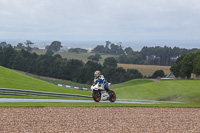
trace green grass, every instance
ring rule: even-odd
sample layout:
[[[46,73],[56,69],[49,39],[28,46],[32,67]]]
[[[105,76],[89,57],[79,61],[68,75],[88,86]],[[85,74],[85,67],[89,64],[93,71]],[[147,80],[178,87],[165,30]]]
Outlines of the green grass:
[[[136,79],[124,83],[111,85],[116,93],[118,99],[131,99],[152,100],[171,101],[175,101],[186,102],[183,104],[168,104],[170,103],[162,104],[130,104],[108,103],[0,103],[0,107],[200,107],[200,80],[162,80],[159,82],[154,82],[150,80],[146,79]],[[91,92],[71,89],[67,88],[59,87],[58,86],[38,79],[24,75],[6,68],[0,66],[0,88],[9,88],[29,90],[40,91],[50,92],[65,93],[85,95],[91,96]],[[9,98],[7,97],[16,98],[47,98],[58,99],[55,97],[44,97],[36,96],[32,97],[26,96],[0,96],[2,98]],[[61,98],[64,99],[75,99],[73,98]],[[75,85],[79,86],[78,84]],[[78,99],[80,98],[75,98]]]
[[[61,87],[58,87],[58,86],[41,80],[31,77],[24,75],[6,68],[0,66],[0,88],[7,88],[20,89],[29,90],[40,91],[49,92],[64,93],[75,94],[86,95],[90,95],[91,97],[91,92],[78,90]]]
[[[23,107],[148,107],[165,108],[196,108],[200,108],[200,104],[129,104],[113,103],[0,103],[0,107],[18,107],[16,108]]]
[[[90,88],[90,85],[78,83],[70,81],[64,80],[56,80],[50,79],[38,78],[38,79],[48,82],[56,84],[60,84],[69,85],[73,86],[80,87]]]
[[[149,83],[154,82],[152,80],[144,79],[135,79],[133,80],[132,80],[122,83],[111,85],[111,89],[121,88],[124,87],[128,86],[137,85]]]
[[[133,99],[150,100],[169,101],[175,101],[191,103],[200,103],[200,80],[169,80],[163,81],[165,80],[159,82],[155,82],[144,80],[134,80],[127,82],[127,85],[125,87],[126,83],[120,84],[118,85],[120,86],[124,85],[123,87],[119,88],[118,88],[114,90],[117,95],[117,98],[124,99]]]
[[[41,96],[19,96],[5,95],[0,95],[0,98],[13,98],[28,99],[57,99],[72,100],[92,100],[92,97],[91,99],[89,98],[78,98],[64,97],[55,97]]]

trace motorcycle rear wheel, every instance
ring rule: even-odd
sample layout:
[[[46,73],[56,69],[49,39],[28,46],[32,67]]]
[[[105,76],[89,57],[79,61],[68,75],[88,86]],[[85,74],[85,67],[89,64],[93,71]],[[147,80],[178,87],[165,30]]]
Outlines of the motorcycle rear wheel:
[[[93,91],[93,98],[95,102],[99,102],[101,99],[101,93],[98,91]]]
[[[109,101],[111,102],[115,102],[116,98],[116,95],[114,91],[110,91],[109,94],[110,94],[110,98]]]

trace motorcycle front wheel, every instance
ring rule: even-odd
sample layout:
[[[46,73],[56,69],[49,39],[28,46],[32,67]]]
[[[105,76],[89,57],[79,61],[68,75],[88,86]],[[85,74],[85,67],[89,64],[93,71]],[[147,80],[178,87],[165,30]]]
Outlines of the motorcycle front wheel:
[[[99,102],[101,99],[101,95],[100,91],[93,91],[93,98],[95,102]]]
[[[110,94],[110,98],[109,101],[111,102],[115,102],[116,98],[116,95],[114,91],[110,91],[109,94]]]

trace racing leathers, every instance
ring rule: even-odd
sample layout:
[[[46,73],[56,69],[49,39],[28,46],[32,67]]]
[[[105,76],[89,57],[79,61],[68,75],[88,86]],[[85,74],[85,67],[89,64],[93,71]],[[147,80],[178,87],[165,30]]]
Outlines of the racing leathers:
[[[99,81],[99,84],[104,84],[104,88],[108,93],[110,90],[108,87],[108,83],[105,79],[103,75],[98,76],[100,77],[96,77],[95,76],[93,85],[97,84]]]

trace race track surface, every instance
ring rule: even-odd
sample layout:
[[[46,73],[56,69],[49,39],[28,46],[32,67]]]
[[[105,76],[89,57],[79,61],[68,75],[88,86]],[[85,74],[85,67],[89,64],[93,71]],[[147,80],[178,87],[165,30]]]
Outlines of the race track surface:
[[[95,103],[95,101],[93,100],[69,100],[53,99],[21,99],[15,98],[17,99],[13,98],[0,98],[0,102],[68,102],[73,103],[71,102],[78,103]],[[133,102],[119,101],[114,102],[117,103],[130,103],[145,104],[151,104],[153,103],[138,102]],[[108,101],[99,101],[102,102],[110,102]]]
[[[28,99],[12,98],[0,98],[0,102],[68,102],[73,103],[71,102],[78,103],[93,103],[96,101],[92,100],[70,100],[54,99]],[[126,99],[117,99],[119,100],[115,101],[115,103],[122,103],[127,104],[125,103],[141,104],[157,104],[165,102],[172,103],[181,103],[179,102],[166,101],[162,101],[146,100],[142,100]],[[110,102],[108,101],[99,101],[102,102]]]
[[[1,115],[0,120],[0,132],[10,133],[12,132],[19,133],[54,132],[70,132],[79,133],[83,132],[92,133],[108,133],[106,132],[115,133],[138,133],[142,132],[149,133],[195,133],[193,132],[200,133],[200,109],[196,108],[132,108],[124,107],[102,108],[73,108],[69,107],[67,108],[0,108]]]

